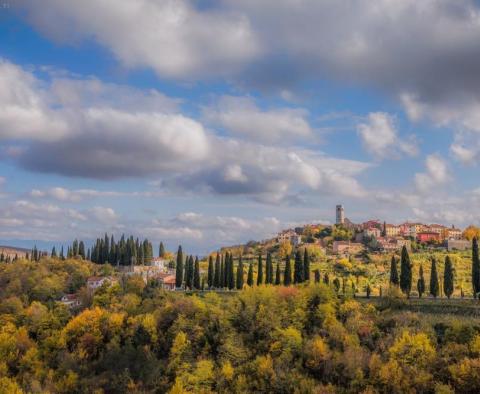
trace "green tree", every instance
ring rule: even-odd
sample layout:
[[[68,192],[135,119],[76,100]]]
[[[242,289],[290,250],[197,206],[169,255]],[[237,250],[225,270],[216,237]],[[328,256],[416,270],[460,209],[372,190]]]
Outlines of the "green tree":
[[[310,281],[310,258],[307,247],[306,249],[305,247],[304,254],[303,271],[303,275],[304,281]]]
[[[224,255],[221,255],[220,270],[220,282],[219,286],[220,288],[224,288],[225,286],[225,260]]]
[[[451,260],[449,256],[446,256],[445,260],[444,277],[444,291],[446,296],[450,299],[451,295],[453,294],[454,288],[454,269]]]
[[[52,247],[51,256],[52,258],[56,258],[57,256],[56,250],[55,246]],[[3,258],[3,253],[2,256]],[[3,259],[2,260],[3,262]]]
[[[397,261],[394,255],[393,254],[391,259],[390,276],[390,284],[397,286],[399,285],[399,281],[397,265]]]
[[[439,286],[438,276],[436,266],[436,259],[432,258],[431,266],[430,283],[430,294],[435,298],[438,296]]]
[[[183,269],[184,271],[183,262],[183,253],[181,245],[178,248],[177,254],[176,267],[176,285],[177,289],[182,287],[183,279]]]
[[[291,256],[287,255],[285,260],[284,279],[284,285],[289,287],[292,281],[291,264],[290,257]]]
[[[262,284],[263,282],[263,264],[261,252],[260,251],[258,258],[257,277],[257,286]]]
[[[231,253],[230,255],[228,269],[228,288],[231,290],[235,288],[235,278],[234,269],[233,254]]]
[[[193,282],[193,287],[198,290],[199,289],[201,288],[200,277],[200,273],[198,256],[195,259],[194,271]]]
[[[472,243],[472,287],[474,298],[477,298],[477,296],[480,291],[480,262],[478,246],[478,242],[476,237],[474,237]]]
[[[239,260],[237,268],[236,283],[236,288],[239,290],[243,289],[244,283],[244,278],[243,265],[242,258],[243,257],[239,256]]]
[[[163,242],[160,242],[159,249],[159,256],[160,258],[164,258],[166,253],[165,248]]]
[[[420,299],[425,292],[425,282],[423,270],[423,266],[421,265],[420,264],[419,273],[419,278],[417,282],[417,288]]]
[[[253,264],[251,261],[249,264],[249,268],[247,278],[247,285],[251,287],[252,287],[254,282],[253,277]]]
[[[294,269],[294,283],[296,284],[301,283],[303,282],[303,278],[304,270],[302,258],[300,251],[298,248],[295,254]]]
[[[412,284],[412,268],[409,255],[406,246],[403,246],[401,254],[401,262],[400,283],[400,287],[403,293],[409,297],[410,295]]]
[[[317,268],[314,272],[314,279],[315,283],[320,283],[321,277],[320,272]]]
[[[193,257],[191,254],[188,259],[188,264],[186,264],[185,275],[185,287],[189,289],[193,289],[194,268],[194,264]]]
[[[277,286],[281,284],[281,275],[280,264],[281,263],[277,262],[276,272],[275,279],[275,285],[277,285]]]
[[[221,284],[221,269],[220,256],[218,252],[216,256],[215,267],[214,282],[213,286],[216,288],[219,288]]]
[[[208,273],[207,280],[208,286],[209,288],[213,287],[214,281],[214,272],[213,259],[211,255],[209,256],[208,265]]]
[[[270,252],[267,253],[266,262],[266,284],[273,284],[273,266],[272,257]]]

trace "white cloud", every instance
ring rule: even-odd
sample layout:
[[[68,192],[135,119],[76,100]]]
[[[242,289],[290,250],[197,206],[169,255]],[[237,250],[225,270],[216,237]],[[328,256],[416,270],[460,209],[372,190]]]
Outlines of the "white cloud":
[[[211,75],[228,74],[237,70],[256,56],[259,51],[259,45],[246,17],[237,12],[218,8],[209,7],[204,10],[195,7],[191,1],[183,0],[165,1],[138,0],[133,2],[126,0],[85,0],[80,3],[57,0],[44,0],[41,5],[37,2],[29,0],[19,0],[27,12],[28,18],[36,27],[49,36],[60,42],[75,42],[81,39],[94,39],[102,45],[108,48],[123,65],[129,68],[137,68],[150,67],[161,76],[190,78],[194,75]]]
[[[447,163],[442,158],[435,154],[427,156],[425,163],[426,171],[422,173],[415,174],[415,184],[419,192],[426,193],[431,193],[432,189],[445,184],[451,179],[448,168]]]
[[[414,142],[408,142],[400,140],[395,123],[394,117],[386,113],[380,112],[369,113],[366,123],[362,123],[357,126],[357,130],[362,140],[365,149],[378,158],[390,158],[393,156],[397,156],[403,153],[412,156],[418,154],[418,148]]]
[[[96,206],[92,208],[89,211],[94,218],[100,222],[106,224],[110,224],[117,221],[118,217],[116,213],[113,208],[108,207]]]
[[[209,152],[208,136],[200,123],[175,111],[177,103],[152,90],[146,92],[110,84],[105,85],[96,80],[53,80],[50,85],[36,78],[33,73],[5,61],[0,61],[0,140],[27,140],[27,144],[10,156],[26,168],[37,171],[53,172],[69,175],[107,178],[149,174],[183,169],[206,158]]]
[[[214,125],[220,126],[236,136],[268,143],[275,142],[286,142],[298,139],[304,139],[312,136],[312,129],[307,121],[308,111],[298,108],[277,108],[266,110],[259,109],[253,99],[248,97],[241,97],[225,96],[220,99],[215,107],[208,107],[204,109],[204,116],[206,120]]]

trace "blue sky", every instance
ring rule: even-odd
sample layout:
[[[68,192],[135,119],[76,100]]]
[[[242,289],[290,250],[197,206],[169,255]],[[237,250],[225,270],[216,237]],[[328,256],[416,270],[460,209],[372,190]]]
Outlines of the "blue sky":
[[[480,203],[478,174],[480,118],[480,46],[480,7],[472,0],[401,1],[292,0],[236,1],[85,0],[81,2],[9,0],[0,3],[0,242],[24,246],[62,244],[76,237],[91,240],[105,232],[132,234],[166,244],[172,250],[180,243],[194,253],[204,253],[222,245],[269,237],[283,228],[309,222],[332,222],[336,203],[343,203],[348,217],[357,223],[373,217],[395,223],[413,219],[462,226],[478,222]]]

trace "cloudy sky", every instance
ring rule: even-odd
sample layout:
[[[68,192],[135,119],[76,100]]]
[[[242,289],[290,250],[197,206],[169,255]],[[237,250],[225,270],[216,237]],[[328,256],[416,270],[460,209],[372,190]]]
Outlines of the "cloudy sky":
[[[173,250],[180,241],[193,253],[202,253],[222,245],[269,237],[282,228],[308,222],[333,222],[335,204],[343,202],[349,219],[360,222],[373,217],[395,223],[409,219],[465,226],[480,219],[480,140],[480,4],[472,0],[135,0],[0,0],[0,243],[31,246],[32,240],[45,247],[78,237],[88,241],[106,232],[133,234],[164,242]]]

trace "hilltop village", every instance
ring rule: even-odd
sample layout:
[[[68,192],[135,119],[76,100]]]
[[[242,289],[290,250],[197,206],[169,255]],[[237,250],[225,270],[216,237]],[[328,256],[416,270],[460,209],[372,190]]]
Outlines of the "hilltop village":
[[[345,211],[343,205],[336,205],[336,225],[311,224],[282,231],[273,239],[262,241],[262,244],[267,245],[276,242],[280,244],[289,243],[294,247],[312,244],[317,245],[326,255],[338,255],[343,256],[356,255],[363,252],[378,253],[392,253],[401,250],[404,245],[409,250],[444,249],[449,251],[458,250],[466,250],[471,248],[471,239],[476,235],[473,227],[467,228],[465,232],[453,225],[449,227],[439,224],[428,224],[416,222],[407,222],[397,225],[374,219],[358,224],[351,222],[345,215]]]

